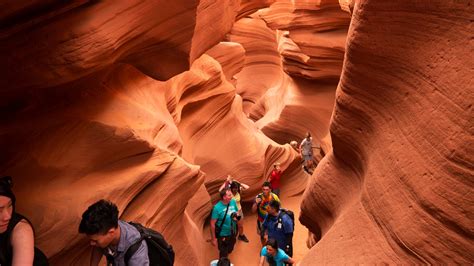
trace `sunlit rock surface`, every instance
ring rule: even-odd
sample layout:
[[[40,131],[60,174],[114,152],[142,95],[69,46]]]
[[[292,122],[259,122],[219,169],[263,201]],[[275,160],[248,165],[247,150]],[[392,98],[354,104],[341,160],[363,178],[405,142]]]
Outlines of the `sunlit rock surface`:
[[[176,265],[209,265],[203,253],[209,246],[203,229],[220,186],[229,173],[252,187],[242,200],[251,202],[275,162],[280,162],[285,178],[281,181],[289,195],[298,195],[305,189],[301,220],[312,232],[308,242],[312,248],[301,265],[387,262],[394,264],[449,263],[468,264],[473,262],[472,183],[472,103],[473,71],[468,65],[472,60],[472,7],[469,2],[358,1],[328,0],[178,1],[117,2],[81,1],[62,3],[50,1],[0,3],[0,59],[4,62],[0,76],[0,174],[13,175],[19,211],[31,219],[35,226],[37,244],[49,257],[52,265],[87,265],[90,252],[86,238],[77,234],[80,216],[87,206],[103,197],[118,203],[122,219],[138,221],[163,233],[176,251]],[[293,140],[300,142],[307,130],[313,134],[314,144],[322,148],[317,160],[327,153],[307,186],[308,176],[301,171],[301,157],[287,144]],[[354,12],[347,47],[346,38],[351,16],[349,12]],[[342,77],[337,94],[336,89],[342,69]]]
[[[350,15],[342,10],[337,0],[330,0],[326,1],[316,0],[305,1],[299,0],[279,0],[268,9],[259,12],[259,16],[273,29],[277,29],[285,31],[280,44],[280,49],[283,59],[283,69],[289,74],[307,79],[328,80],[338,80],[341,72],[346,35],[350,20]]]
[[[473,71],[471,64],[473,60],[472,30],[473,8],[469,1],[367,1],[355,2],[351,27],[348,36],[347,51],[330,129],[333,149],[319,165],[304,196],[300,220],[314,233],[315,240],[320,240],[301,263],[305,265],[360,263],[417,264],[472,264],[474,260],[473,185],[472,165],[473,143],[472,133]]]

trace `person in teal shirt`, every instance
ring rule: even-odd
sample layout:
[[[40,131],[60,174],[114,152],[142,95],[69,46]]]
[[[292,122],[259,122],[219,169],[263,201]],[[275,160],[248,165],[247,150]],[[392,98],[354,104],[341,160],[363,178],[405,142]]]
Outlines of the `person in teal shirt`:
[[[288,256],[282,249],[278,248],[278,244],[276,240],[272,238],[270,238],[266,243],[266,245],[262,248],[261,253],[260,266],[264,265],[265,258],[269,264],[270,265],[281,266],[285,266],[285,264],[295,264],[295,260]]]
[[[214,246],[218,245],[219,254],[219,258],[227,257],[233,250],[235,244],[237,231],[236,227],[236,223],[238,218],[237,214],[238,210],[237,204],[233,197],[231,190],[228,189],[220,191],[220,195],[221,199],[213,208],[211,216],[211,221],[212,243]],[[221,229],[216,231],[216,228],[220,228]]]

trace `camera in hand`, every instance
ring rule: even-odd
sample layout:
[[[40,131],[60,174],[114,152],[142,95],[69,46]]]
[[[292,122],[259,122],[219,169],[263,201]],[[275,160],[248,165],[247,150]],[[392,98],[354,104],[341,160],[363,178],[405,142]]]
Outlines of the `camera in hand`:
[[[237,212],[233,212],[231,215],[232,220],[233,219],[240,220],[241,218],[240,214],[239,216]]]

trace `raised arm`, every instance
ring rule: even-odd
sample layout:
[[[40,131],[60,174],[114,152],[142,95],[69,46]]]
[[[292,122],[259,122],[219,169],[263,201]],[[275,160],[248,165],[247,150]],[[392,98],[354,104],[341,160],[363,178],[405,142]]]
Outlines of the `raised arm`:
[[[30,224],[26,220],[22,220],[17,224],[13,230],[11,238],[11,242],[13,251],[12,266],[33,265],[34,253],[34,239],[33,230]]]
[[[241,188],[242,190],[246,190],[250,188],[249,187],[247,184],[241,183],[240,182]]]
[[[223,190],[226,186],[227,185],[227,181],[226,181],[220,186],[219,191],[219,192]]]

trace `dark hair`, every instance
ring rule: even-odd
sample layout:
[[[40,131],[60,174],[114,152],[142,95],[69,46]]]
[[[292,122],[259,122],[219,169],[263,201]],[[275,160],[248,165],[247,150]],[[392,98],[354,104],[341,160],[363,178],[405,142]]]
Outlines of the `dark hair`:
[[[226,195],[227,191],[231,190],[227,188],[225,189],[224,189],[219,192],[220,198],[220,199],[224,199],[222,198]]]
[[[13,182],[11,177],[9,176],[5,176],[1,178],[0,179],[0,195],[3,196],[10,198],[12,201],[13,208],[15,206],[16,198],[11,189],[13,185]]]
[[[269,181],[265,181],[262,186],[262,188],[265,187],[269,187],[271,190],[272,187],[270,182]]]
[[[230,188],[231,190],[235,188],[236,190],[237,188],[238,193],[242,192],[240,191],[240,187],[241,187],[239,183],[235,181],[233,181],[230,186]]]
[[[265,245],[266,245],[270,246],[276,250],[278,250],[278,244],[277,240],[273,238],[269,238],[266,243]]]
[[[270,207],[276,210],[277,211],[281,210],[280,209],[280,202],[275,200],[271,200],[269,203],[269,207]]]
[[[112,228],[118,228],[118,209],[116,205],[112,202],[102,199],[88,207],[88,209],[83,213],[81,221],[79,227],[79,233],[84,233],[88,235],[100,234],[104,234]]]
[[[231,264],[230,260],[226,257],[221,257],[223,258],[220,258],[217,264],[217,266],[230,266]]]

